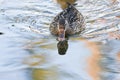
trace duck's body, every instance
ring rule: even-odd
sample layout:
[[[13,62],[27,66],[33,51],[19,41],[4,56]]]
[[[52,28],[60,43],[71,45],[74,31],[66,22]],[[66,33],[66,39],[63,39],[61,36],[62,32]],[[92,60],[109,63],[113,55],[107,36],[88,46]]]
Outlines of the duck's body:
[[[80,33],[85,29],[84,24],[84,18],[82,14],[73,6],[75,5],[69,4],[68,3],[68,8],[67,8],[57,15],[54,19],[50,25],[50,29],[49,27],[51,33],[54,35],[58,36],[59,34],[59,21],[62,20],[60,19],[65,20],[64,29],[65,27],[65,36],[68,35],[72,35]]]

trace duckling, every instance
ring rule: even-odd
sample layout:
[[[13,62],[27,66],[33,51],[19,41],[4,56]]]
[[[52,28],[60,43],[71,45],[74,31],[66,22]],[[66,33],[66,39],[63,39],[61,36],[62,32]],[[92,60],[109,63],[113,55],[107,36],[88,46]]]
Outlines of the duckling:
[[[76,9],[74,4],[67,3],[68,5],[68,7],[61,12],[55,17],[50,25],[49,29],[51,33],[52,34],[58,36],[58,40],[57,38],[58,41],[62,41],[66,39],[66,37],[68,37],[72,35],[79,34],[85,29],[84,24],[85,26],[85,20],[82,14]]]

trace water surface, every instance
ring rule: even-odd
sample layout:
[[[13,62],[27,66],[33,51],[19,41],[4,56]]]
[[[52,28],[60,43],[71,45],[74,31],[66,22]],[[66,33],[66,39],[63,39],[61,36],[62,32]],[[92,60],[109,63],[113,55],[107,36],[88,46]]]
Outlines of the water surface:
[[[84,15],[86,22],[86,30],[82,32],[79,36],[75,37],[70,37],[69,42],[68,40],[69,46],[68,50],[66,55],[59,55],[58,53],[56,43],[57,45],[56,37],[51,35],[49,31],[49,25],[55,16],[60,12],[66,7],[64,0],[58,0],[58,2],[54,0],[1,0],[0,3],[0,46],[0,52],[0,80],[9,80],[7,79],[14,80],[120,80],[120,70],[119,66],[120,62],[120,43],[119,39],[120,19],[120,0],[77,0],[78,5],[75,7]],[[70,0],[72,4],[76,0]]]

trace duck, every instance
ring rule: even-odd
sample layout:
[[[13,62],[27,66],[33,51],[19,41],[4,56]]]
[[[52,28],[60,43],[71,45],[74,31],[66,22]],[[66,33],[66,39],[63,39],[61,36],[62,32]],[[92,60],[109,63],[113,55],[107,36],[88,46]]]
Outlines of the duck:
[[[61,12],[55,17],[54,18],[50,25],[49,29],[51,33],[52,34],[59,37],[57,39],[58,41],[62,41],[66,39],[66,37],[68,37],[72,35],[79,34],[83,31],[85,30],[85,21],[84,17],[75,7],[76,4],[71,4],[67,2],[68,7]]]
[[[76,4],[72,4],[67,2],[68,7],[61,12],[56,16],[55,16],[53,20],[50,24],[50,25],[49,29],[51,34],[57,36],[57,40],[58,42],[57,44],[58,52],[60,55],[64,55],[65,54],[67,50],[69,45],[68,46],[68,42],[69,36],[70,36],[74,35],[79,34],[83,31],[85,30],[85,21],[84,17],[75,7]]]

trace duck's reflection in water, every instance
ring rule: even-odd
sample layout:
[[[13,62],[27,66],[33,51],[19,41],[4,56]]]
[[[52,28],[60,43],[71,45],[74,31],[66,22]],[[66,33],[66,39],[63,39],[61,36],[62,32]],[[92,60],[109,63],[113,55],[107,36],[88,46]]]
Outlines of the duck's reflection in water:
[[[59,3],[62,9],[68,8],[66,7],[68,6],[67,3],[68,2],[72,4],[74,4],[76,0],[54,0],[57,1],[58,5]]]
[[[62,55],[66,54],[68,47],[68,40],[63,40],[65,41],[59,41],[57,44],[58,52],[61,56]]]

